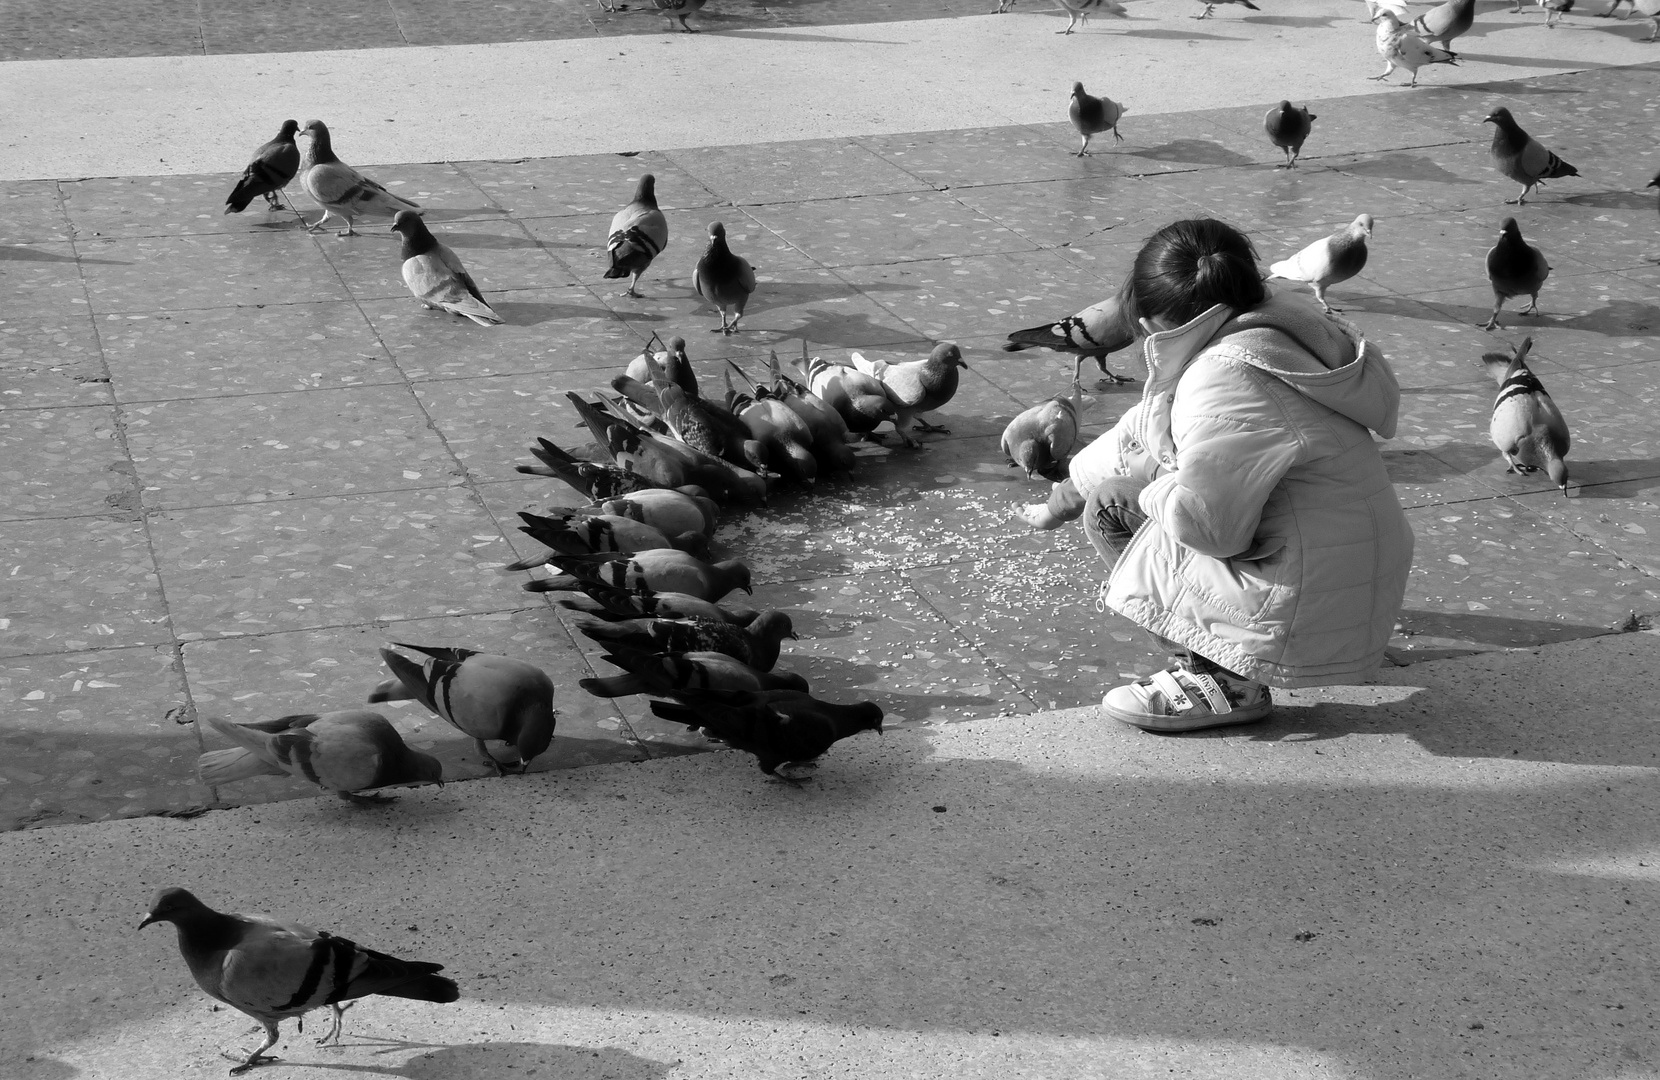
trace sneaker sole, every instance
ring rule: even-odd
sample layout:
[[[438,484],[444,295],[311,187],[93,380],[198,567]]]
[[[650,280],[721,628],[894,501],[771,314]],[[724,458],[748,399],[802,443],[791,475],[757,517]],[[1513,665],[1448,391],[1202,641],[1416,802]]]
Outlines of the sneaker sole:
[[[1271,699],[1258,706],[1247,709],[1234,709],[1225,714],[1211,714],[1207,716],[1177,716],[1167,717],[1121,711],[1102,702],[1102,709],[1110,718],[1146,731],[1161,733],[1179,733],[1259,722],[1272,714],[1273,705]]]

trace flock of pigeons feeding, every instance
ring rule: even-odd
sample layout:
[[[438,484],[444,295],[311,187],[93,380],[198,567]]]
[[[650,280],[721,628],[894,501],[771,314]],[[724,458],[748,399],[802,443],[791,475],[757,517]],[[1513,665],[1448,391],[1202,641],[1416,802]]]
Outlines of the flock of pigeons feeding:
[[[752,754],[765,773],[796,784],[835,741],[883,726],[876,702],[834,703],[815,698],[801,675],[776,670],[784,639],[797,637],[788,613],[736,605],[726,597],[753,589],[749,567],[738,559],[710,561],[709,542],[723,504],[764,504],[774,489],[852,473],[856,460],[849,444],[890,422],[906,447],[919,446],[912,431],[944,431],[921,417],[951,401],[963,362],[958,346],[941,342],[925,359],[894,363],[803,356],[791,371],[774,356],[760,382],[728,361],[721,396],[704,395],[680,337],[648,347],[600,392],[567,395],[600,452],[594,461],[540,438],[520,471],[559,479],[587,498],[585,504],[523,514],[521,530],[548,550],[505,567],[516,572],[551,566],[559,575],[529,580],[526,590],[559,593],[576,629],[599,645],[620,674],[579,680],[584,691],[606,698],[645,694],[655,715]],[[205,992],[259,1020],[265,1043],[238,1056],[237,1074],[268,1060],[280,1021],[328,1005],[333,1021],[322,1042],[338,1041],[344,1011],[358,998],[378,994],[443,1003],[460,995],[438,964],[400,960],[303,925],[215,911],[184,889],[161,891],[142,924],[172,922],[190,972]],[[260,197],[279,210],[281,192],[295,178],[324,211],[310,231],[337,217],[350,237],[359,217],[389,217],[402,242],[403,280],[420,303],[487,326],[502,322],[458,257],[426,227],[420,206],[394,195],[335,156],[326,125],[289,121],[256,154],[227,200],[226,213],[242,211]],[[233,746],[201,755],[201,778],[214,787],[266,774],[294,776],[356,803],[386,803],[377,787],[443,780],[439,761],[408,746],[381,713],[355,708],[248,723],[203,718]],[[401,645],[380,652],[393,677],[374,686],[367,703],[413,699],[469,736],[497,775],[527,766],[550,747],[556,723],[553,680],[526,661],[461,648]],[[1111,382],[1105,358],[1136,340],[1114,296],[1058,321],[1010,333],[1005,349],[1046,348],[1075,356],[1071,389],[1016,416],[1002,435],[1003,452],[1029,475],[1060,481],[1079,435],[1082,363],[1092,358]],[[1499,385],[1489,433],[1513,471],[1543,471],[1566,494],[1568,426],[1527,363],[1531,337],[1510,352],[1487,352],[1480,360]],[[1473,22],[1473,0],[1449,0],[1407,24],[1398,0],[1369,0],[1388,72],[1442,62],[1456,62],[1450,46]],[[1366,265],[1374,218],[1362,213],[1349,226],[1271,265],[1269,276],[1307,284],[1328,312],[1326,290],[1357,275]],[[630,296],[669,238],[649,173],[608,229],[608,279],[628,278]],[[757,283],[752,267],[727,246],[724,227],[716,221],[692,276],[696,289],[720,314],[719,332],[734,333]],[[1508,216],[1485,260],[1496,303],[1484,329],[1495,329],[1504,300],[1526,294],[1533,314],[1550,265]],[[1579,174],[1497,107],[1484,120],[1496,125],[1491,150],[1496,169],[1522,186],[1517,205],[1543,181]],[[1068,110],[1088,155],[1092,136],[1116,130],[1125,108],[1074,83]],[[1294,169],[1317,115],[1283,100],[1265,117],[1265,133]],[[1055,0],[1073,16],[1064,34],[1091,11],[1124,12],[1116,0]],[[653,0],[654,8],[682,25],[704,0]],[[1551,24],[1574,0],[1539,0]],[[1634,9],[1660,22],[1660,0],[1631,0]],[[494,756],[491,740],[511,746],[511,761]],[[1218,2],[1256,6],[1248,0],[1204,0],[1208,17]]]

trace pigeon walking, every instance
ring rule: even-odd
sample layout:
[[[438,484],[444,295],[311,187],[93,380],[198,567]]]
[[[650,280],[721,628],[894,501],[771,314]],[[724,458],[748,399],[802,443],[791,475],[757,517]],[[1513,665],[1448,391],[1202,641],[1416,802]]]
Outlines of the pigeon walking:
[[[359,709],[316,714],[297,714],[241,725],[213,716],[201,717],[206,724],[236,744],[235,748],[205,752],[199,756],[198,769],[204,784],[216,787],[260,775],[291,775],[360,805],[390,802],[391,796],[361,794],[370,789],[411,783],[443,783],[441,764],[428,754],[409,748],[394,727],[379,713]]]
[[[1072,88],[1068,111],[1072,123],[1081,136],[1081,147],[1075,156],[1084,156],[1089,153],[1088,146],[1093,135],[1106,131],[1111,131],[1115,140],[1120,142],[1124,140],[1117,130],[1117,123],[1125,111],[1125,107],[1107,97],[1096,97],[1085,92],[1082,82],[1075,82]]]
[[[240,213],[257,197],[263,196],[272,210],[280,209],[282,205],[279,194],[297,174],[301,158],[295,139],[299,124],[291,119],[284,121],[277,135],[258,149],[226,200],[225,214]]]
[[[360,997],[379,995],[448,1004],[460,998],[456,983],[437,974],[444,965],[403,960],[299,923],[280,921],[264,916],[217,912],[183,888],[166,888],[157,894],[139,929],[160,921],[174,924],[180,952],[197,985],[211,997],[254,1018],[264,1030],[265,1041],[230,1072],[235,1076],[273,1059],[264,1053],[279,1040],[279,1022],[327,1005],[332,1011],[332,1025],[319,1043],[339,1042],[344,1012]]]
[[[602,658],[629,673],[624,675],[581,679],[577,685],[595,697],[610,698],[647,694],[665,695],[688,690],[808,690],[808,684],[801,676],[790,673],[762,672],[724,653],[705,651],[676,654],[640,650],[618,643],[608,643],[608,651]]]
[[[476,283],[454,251],[435,238],[421,218],[413,211],[399,210],[394,217],[391,230],[401,236],[402,276],[406,286],[425,308],[442,310],[468,319],[482,327],[500,324],[505,321],[484,299]]]
[[[953,398],[959,386],[958,368],[966,368],[959,347],[949,342],[941,342],[922,360],[899,363],[867,360],[857,352],[850,354],[849,362],[852,367],[880,381],[895,409],[894,426],[905,446],[916,449],[922,444],[910,434],[914,424],[915,431],[949,434],[949,429],[924,421],[921,414],[941,408]]]
[[[1103,12],[1119,17],[1128,17],[1128,12],[1118,0],[1055,0],[1056,4],[1068,13],[1069,23],[1065,29],[1055,33],[1069,36],[1080,22],[1086,24],[1090,13]],[[1006,10],[1000,7],[999,12]]]
[[[607,248],[610,264],[603,276],[607,279],[618,279],[633,275],[625,295],[638,297],[637,287],[640,277],[666,245],[668,238],[667,220],[656,203],[654,174],[647,173],[641,177],[632,200],[614,215],[609,226]]]
[[[379,653],[396,678],[378,684],[368,697],[370,703],[413,699],[476,741],[479,752],[500,777],[506,766],[485,747],[486,739],[509,743],[517,750],[519,773],[527,772],[530,761],[548,749],[556,726],[553,683],[542,669],[523,661],[464,648],[441,648],[395,643],[395,647],[421,653],[425,658],[418,663],[384,647]]]
[[[1529,294],[1531,304],[1521,314],[1536,314],[1538,295],[1551,269],[1542,252],[1524,241],[1515,217],[1506,217],[1502,223],[1498,241],[1486,254],[1486,269],[1495,297],[1495,305],[1490,319],[1482,329],[1496,330],[1499,312],[1505,299]]]
[[[1272,143],[1284,152],[1287,159],[1284,168],[1296,168],[1301,149],[1312,130],[1312,122],[1319,117],[1309,112],[1306,106],[1293,107],[1289,101],[1282,101],[1268,111],[1264,123],[1266,132]]]
[[[1333,312],[1325,297],[1325,290],[1331,285],[1345,281],[1357,275],[1366,265],[1368,254],[1367,242],[1372,236],[1373,220],[1370,214],[1360,214],[1349,226],[1304,248],[1290,258],[1270,265],[1269,277],[1311,284],[1315,298],[1327,313]]]
[[[1125,383],[1133,381],[1130,377],[1110,373],[1104,357],[1134,344],[1135,336],[1123,317],[1119,297],[1113,296],[1058,321],[1011,332],[1002,348],[1010,353],[1035,346],[1072,354],[1076,357],[1073,384],[1080,384],[1082,365],[1086,359],[1095,359],[1106,382]]]
[[[1482,122],[1494,123],[1495,130],[1490,149],[1496,167],[1502,174],[1523,185],[1523,191],[1514,199],[1505,200],[1506,204],[1522,205],[1530,192],[1544,180],[1580,175],[1577,169],[1534,139],[1516,123],[1507,107],[1500,106],[1491,111]]]
[[[1204,19],[1210,17],[1218,5],[1237,4],[1250,10],[1257,11],[1262,10],[1249,0],[1198,0],[1205,5],[1205,11],[1197,16],[1192,17],[1196,19]]]
[[[1533,344],[1529,336],[1509,355],[1495,351],[1483,354],[1480,361],[1499,386],[1490,421],[1490,437],[1507,462],[1508,471],[1520,474],[1543,470],[1566,497],[1568,474],[1564,459],[1571,443],[1565,419],[1540,381],[1527,366],[1526,358]]]
[[[1442,63],[1456,65],[1457,57],[1455,53],[1429,45],[1404,26],[1394,13],[1388,10],[1381,10],[1375,18],[1378,25],[1375,41],[1377,50],[1386,63],[1386,69],[1378,76],[1370,77],[1373,82],[1387,78],[1397,67],[1405,68],[1413,74],[1407,86],[1415,88],[1419,68],[1425,65]]]
[[[783,638],[797,638],[789,616],[782,611],[770,610],[762,613],[746,627],[739,627],[722,619],[647,619],[615,620],[590,619],[575,622],[577,629],[587,637],[608,647],[619,644],[646,652],[688,653],[697,652],[719,652],[762,672],[770,672],[777,663]]]
[[[1447,0],[1417,17],[1411,25],[1429,43],[1439,42],[1441,47],[1450,50],[1455,39],[1470,30],[1474,20],[1475,0]]]
[[[1538,6],[1546,13],[1546,29],[1554,28],[1557,21],[1574,7],[1575,0],[1537,0]]]
[[[721,317],[721,324],[714,332],[735,333],[750,295],[756,290],[756,278],[753,268],[745,259],[732,252],[728,246],[724,224],[717,221],[709,225],[709,245],[694,267],[693,283],[697,293],[718,309]],[[727,314],[729,307],[733,312],[729,323]]]
[[[392,217],[400,210],[420,211],[419,205],[396,195],[343,162],[334,154],[328,128],[320,120],[309,120],[301,130],[310,140],[301,157],[299,176],[302,186],[324,211],[322,217],[307,226],[309,232],[321,228],[332,215],[346,222],[346,228],[336,235],[342,236],[356,235],[352,224],[357,217],[373,215]]]

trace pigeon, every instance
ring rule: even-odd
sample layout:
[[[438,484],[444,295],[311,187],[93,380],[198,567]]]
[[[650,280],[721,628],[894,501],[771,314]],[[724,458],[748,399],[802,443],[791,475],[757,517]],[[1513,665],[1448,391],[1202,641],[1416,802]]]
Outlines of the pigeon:
[[[637,287],[640,277],[666,245],[668,238],[667,222],[655,199],[655,175],[648,173],[640,177],[633,199],[612,218],[608,232],[607,247],[610,264],[603,276],[607,279],[618,279],[633,275],[625,295],[638,297]]]
[[[724,621],[737,626],[747,626],[760,616],[754,609],[729,603],[717,603],[683,593],[670,591],[658,592],[629,591],[599,582],[581,580],[577,585],[584,595],[580,597],[567,595],[555,602],[562,608],[609,619],[661,618],[666,619],[700,619]]]
[[[1660,188],[1660,172],[1657,172],[1654,178],[1651,179],[1644,187],[1651,187]],[[1660,33],[1660,14],[1657,14],[1656,21],[1656,31]],[[1660,261],[1660,256],[1651,256],[1648,261]],[[1660,0],[1656,0],[1656,4],[1660,4]],[[1660,208],[1660,203],[1657,203],[1657,208]]]
[[[684,337],[676,336],[669,339],[666,351],[654,354],[648,349],[631,361],[625,372],[628,377],[643,384],[649,384],[659,375],[678,385],[689,397],[697,397],[699,393],[697,378],[685,351],[686,343]]]
[[[1650,18],[1653,23],[1653,28],[1648,38],[1642,40],[1654,42],[1660,34],[1660,0],[1630,0],[1632,6],[1631,13]],[[1607,11],[1598,13],[1597,17],[1604,18],[1612,16],[1624,0],[1614,0]],[[1630,17],[1629,13],[1626,18]]]
[[[1293,107],[1289,101],[1283,101],[1268,111],[1265,118],[1265,130],[1272,143],[1283,151],[1288,159],[1284,168],[1296,168],[1302,146],[1312,130],[1312,121],[1318,118],[1304,106]]]
[[[606,554],[580,556],[552,554],[547,561],[577,581],[595,581],[629,591],[658,592],[682,592],[715,602],[738,588],[752,594],[750,567],[737,559],[707,562],[673,548],[640,552],[625,556]],[[526,583],[526,591],[569,591],[578,587],[555,578]]]
[[[1482,120],[1496,124],[1490,151],[1499,172],[1524,186],[1516,199],[1505,200],[1506,204],[1523,205],[1527,195],[1545,180],[1580,175],[1576,167],[1563,160],[1534,139],[1516,123],[1508,109],[1500,105]]]
[[[438,309],[469,319],[482,327],[500,324],[505,321],[484,299],[475,282],[453,250],[437,240],[420,217],[414,211],[400,210],[395,215],[390,229],[401,236],[402,277],[409,291],[428,309]]]
[[[614,464],[587,461],[578,458],[545,439],[537,438],[538,445],[529,451],[541,464],[533,466],[520,464],[515,466],[516,472],[559,479],[593,500],[606,500],[621,497],[641,491],[658,489],[662,486],[650,478]],[[672,489],[707,498],[707,491],[694,485],[677,485]]]
[[[723,653],[706,651],[677,654],[638,650],[618,643],[609,643],[604,659],[629,673],[621,676],[586,678],[579,680],[579,686],[595,697],[612,698],[644,694],[666,695],[685,690],[807,690],[808,685],[800,675],[761,672]]]
[[[1403,25],[1407,24],[1412,20],[1405,0],[1365,0],[1367,9],[1367,17],[1363,21],[1370,23],[1375,21],[1377,15],[1382,11],[1387,11],[1394,15]]]
[[[291,775],[360,805],[392,801],[390,796],[365,796],[359,792],[384,786],[428,782],[443,786],[441,765],[434,757],[408,747],[392,724],[381,714],[366,710],[347,710],[318,714],[297,714],[249,724],[238,724],[213,716],[201,717],[209,726],[238,745],[234,748],[206,752],[199,756],[198,766],[203,783],[215,787],[260,775]]]
[[[1058,395],[1022,412],[1009,423],[1002,434],[1001,447],[1011,466],[1022,469],[1029,479],[1039,475],[1057,483],[1066,478],[1066,463],[1077,440],[1083,401],[1080,387],[1074,383],[1070,396]]]
[[[755,271],[746,260],[732,252],[727,245],[725,225],[719,221],[709,224],[709,245],[694,267],[693,284],[698,294],[718,309],[721,317],[721,326],[712,332],[734,333],[750,296],[756,289]],[[733,312],[729,325],[727,314],[729,307]]]
[[[1531,304],[1521,314],[1536,314],[1538,294],[1551,270],[1542,252],[1524,241],[1514,217],[1506,217],[1502,223],[1498,241],[1486,254],[1486,269],[1495,297],[1495,304],[1491,318],[1481,327],[1486,330],[1496,330],[1499,312],[1505,299],[1526,294],[1531,297]]]
[[[520,511],[519,516],[524,523],[519,530],[553,551],[511,562],[503,567],[504,572],[517,572],[546,564],[549,554],[583,555],[603,553],[626,554],[662,549],[678,549],[702,558],[708,555],[708,538],[703,532],[686,532],[671,538],[653,526],[619,515],[584,515],[579,511],[563,510],[550,517]]]
[[[850,367],[815,357],[808,362],[806,375],[809,389],[837,411],[852,434],[869,434],[883,422],[894,419],[897,411],[880,380]]]
[[[1575,0],[1537,0],[1538,5],[1546,14],[1546,28],[1553,28],[1561,16],[1572,10]]]
[[[1311,284],[1315,298],[1328,314],[1334,311],[1326,301],[1325,290],[1332,285],[1352,278],[1365,267],[1368,256],[1367,241],[1372,237],[1373,219],[1370,214],[1361,214],[1342,230],[1305,247],[1290,258],[1270,265],[1269,277]]]
[[[743,468],[760,470],[766,466],[765,450],[754,442],[746,425],[724,405],[702,398],[695,388],[690,391],[666,378],[654,360],[647,360],[647,381],[640,381],[627,374],[612,379],[611,387],[644,413],[661,421],[670,434],[694,449]]]
[[[284,121],[276,137],[259,147],[226,200],[224,214],[243,212],[255,197],[264,196],[271,210],[281,209],[279,194],[296,175],[300,164],[300,153],[295,140],[299,124],[290,118]]]
[[[1101,11],[1122,18],[1128,18],[1128,10],[1117,0],[1055,0],[1056,4],[1068,13],[1069,23],[1065,29],[1056,33],[1062,35],[1071,35],[1080,21],[1087,23],[1090,13]],[[996,13],[1001,13],[1004,9],[1000,7]]]
[[[1044,324],[1010,333],[1002,349],[1012,352],[1034,347],[1041,347],[1074,354],[1076,358],[1073,385],[1080,384],[1083,361],[1088,358],[1095,359],[1105,380],[1114,383],[1128,383],[1131,378],[1109,372],[1104,357],[1134,344],[1135,336],[1123,318],[1118,296],[1113,296],[1056,322]]]
[[[811,451],[813,440],[812,430],[801,416],[764,388],[760,388],[729,360],[728,383],[731,371],[736,371],[748,387],[748,394],[730,393],[732,412],[743,422],[755,441],[763,447],[770,466],[794,482],[812,484],[817,478],[817,461]]]
[[[712,500],[669,489],[647,489],[603,501],[589,507],[577,508],[572,513],[625,517],[657,529],[666,536],[675,536],[690,532],[711,536],[718,521],[719,508]]]
[[[175,925],[180,951],[197,985],[209,996],[252,1017],[263,1027],[266,1041],[229,1072],[238,1075],[274,1058],[264,1055],[279,1040],[279,1022],[326,1005],[332,1009],[332,1026],[320,1043],[339,1042],[344,1011],[358,998],[379,995],[448,1004],[460,998],[456,983],[438,974],[444,965],[404,960],[360,946],[347,939],[300,924],[266,917],[214,911],[186,889],[174,887],[159,891],[138,929],[163,921]]]
[[[959,381],[958,368],[966,368],[959,347],[949,341],[937,344],[926,359],[901,363],[867,360],[857,352],[850,354],[849,363],[856,369],[879,380],[895,408],[894,427],[907,447],[918,448],[922,444],[909,434],[913,421],[917,431],[949,434],[949,429],[923,421],[920,414],[938,409],[948,403],[957,392]]]
[[[1473,24],[1475,11],[1475,0],[1447,0],[1417,17],[1412,23],[1412,27],[1426,42],[1433,43],[1438,42],[1442,48],[1450,50],[1454,40],[1468,31]]]
[[[1427,44],[1403,25],[1392,11],[1381,9],[1374,20],[1378,25],[1375,40],[1377,50],[1386,63],[1386,69],[1378,76],[1370,77],[1371,81],[1380,81],[1393,72],[1397,66],[1411,71],[1412,79],[1406,86],[1415,87],[1419,68],[1427,64],[1443,63],[1457,65],[1457,54]]]
[[[419,205],[395,195],[335,157],[328,128],[320,120],[309,120],[300,131],[311,139],[301,158],[299,176],[302,187],[324,210],[322,217],[307,226],[308,232],[320,229],[332,215],[346,222],[346,228],[336,235],[342,236],[356,235],[352,224],[357,217],[369,215],[392,216],[401,210],[419,211]]]
[[[850,475],[856,464],[856,457],[847,444],[849,429],[841,414],[794,375],[786,373],[779,361],[776,351],[770,351],[768,367],[771,378],[770,395],[801,418],[809,437],[809,448],[824,470]],[[803,339],[799,374],[803,377],[809,365],[807,341]]]
[[[762,613],[746,627],[738,627],[721,619],[640,619],[607,621],[596,619],[575,621],[576,628],[587,637],[608,647],[619,644],[645,652],[689,653],[696,652],[717,652],[731,657],[759,671],[769,672],[776,665],[783,637],[797,638],[789,616],[782,611],[770,610]]]
[[[1117,123],[1126,110],[1123,106],[1106,97],[1097,97],[1087,93],[1081,82],[1074,82],[1068,109],[1070,120],[1081,136],[1081,147],[1075,156],[1082,157],[1089,153],[1087,149],[1093,134],[1111,130],[1115,141],[1124,141],[1117,130]]]
[[[1508,471],[1520,474],[1543,470],[1566,497],[1568,474],[1563,458],[1569,450],[1570,440],[1566,422],[1548,393],[1525,363],[1533,342],[1529,336],[1509,355],[1499,352],[1487,352],[1481,358],[1482,365],[1499,385],[1490,420],[1490,437],[1507,462]]]
[[[696,729],[732,747],[753,755],[764,773],[791,782],[800,782],[799,772],[815,767],[819,758],[836,742],[868,729],[882,734],[883,709],[871,700],[845,705],[821,701],[802,691],[782,690],[741,692],[714,690],[673,692],[674,702],[651,701],[652,710],[659,718]]]
[[[1212,15],[1216,6],[1224,4],[1237,4],[1254,11],[1262,10],[1249,0],[1198,0],[1205,5],[1205,11],[1201,14],[1192,18],[1203,19]]]
[[[603,402],[588,402],[573,391],[566,395],[593,435],[600,449],[611,454],[616,465],[652,478],[659,487],[678,488],[690,484],[705,488],[719,500],[740,499],[764,504],[767,496],[766,480],[757,473],[705,452],[669,435],[660,435],[627,417],[607,409]]]
[[[500,777],[505,767],[486,747],[485,740],[500,740],[511,744],[517,749],[519,773],[527,772],[530,761],[550,747],[556,723],[553,683],[541,669],[524,661],[463,648],[441,648],[395,643],[395,647],[422,653],[426,658],[418,663],[384,647],[379,653],[396,678],[378,684],[368,698],[369,703],[414,699],[476,741],[480,753]]]

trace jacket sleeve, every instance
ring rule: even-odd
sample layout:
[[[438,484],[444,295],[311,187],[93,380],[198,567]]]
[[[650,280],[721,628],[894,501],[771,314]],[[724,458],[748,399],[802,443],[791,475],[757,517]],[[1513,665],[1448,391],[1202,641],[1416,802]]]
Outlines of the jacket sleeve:
[[[1222,559],[1237,557],[1251,549],[1267,499],[1303,453],[1303,442],[1271,397],[1250,375],[1230,365],[1221,365],[1227,372],[1207,381],[1199,399],[1183,410],[1177,438],[1177,469],[1152,480],[1140,495],[1140,506],[1153,522],[1179,543],[1201,554]]]

